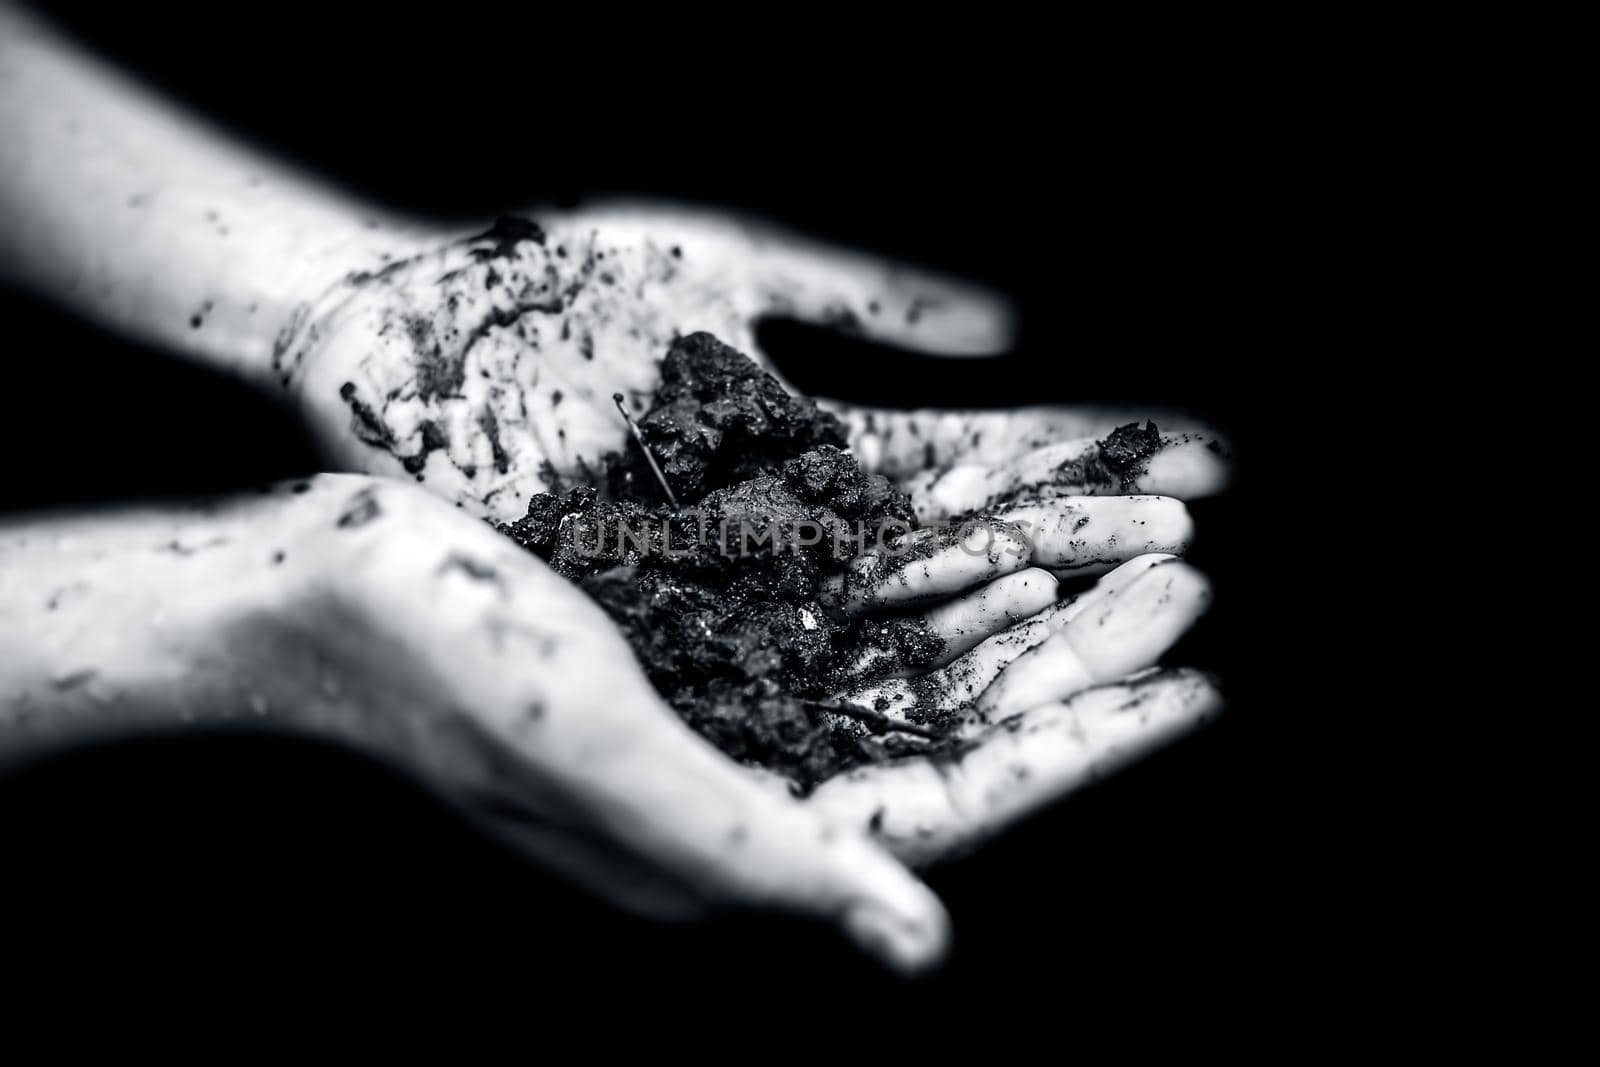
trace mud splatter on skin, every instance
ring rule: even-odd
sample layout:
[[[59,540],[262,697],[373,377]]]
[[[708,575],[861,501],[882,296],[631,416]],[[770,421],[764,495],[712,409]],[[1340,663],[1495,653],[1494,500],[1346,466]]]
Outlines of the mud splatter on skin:
[[[86,669],[54,678],[51,683],[56,690],[64,692],[80,688],[91,682],[99,675],[95,669]]]
[[[911,617],[881,619],[865,618],[859,625],[858,641],[867,650],[853,666],[852,672],[865,676],[881,676],[925,669],[936,663],[946,651],[946,642],[932,631],[924,619]]]
[[[175,539],[160,546],[157,550],[182,557],[188,557],[209,549],[225,546],[228,542],[227,538],[218,536],[206,541],[193,544],[184,544]]]
[[[363,527],[381,516],[382,510],[372,489],[368,488],[362,490],[355,495],[336,523],[338,528],[351,529]]]
[[[1135,487],[1138,479],[1146,473],[1148,459],[1162,448],[1161,435],[1154,421],[1147,421],[1142,429],[1136,422],[1119,427],[1097,443],[1094,450],[1059,465],[1049,483],[1061,486],[1075,486],[1116,488],[1127,491]],[[1016,493],[1020,497],[1042,486],[1030,486]]]
[[[493,585],[504,591],[505,587],[503,578],[495,568],[488,564],[457,552],[452,552],[438,567],[435,572],[441,576],[458,573],[473,581]]]
[[[427,462],[428,455],[435,450],[448,450],[450,444],[448,435],[440,424],[432,420],[423,421],[420,428],[421,444],[418,452],[410,456],[402,457],[402,464],[408,473],[417,474],[422,471]]]
[[[394,260],[376,271],[353,271],[346,276],[346,282],[351,285],[360,287],[389,280],[398,274],[413,261],[409,259]]]
[[[1148,419],[1143,427],[1134,422],[1117,428],[1084,453],[1059,464],[1042,480],[1015,487],[989,497],[978,506],[961,514],[957,519],[978,517],[1007,507],[1037,502],[1065,492],[1137,492],[1139,479],[1147,473],[1149,459],[1166,447],[1189,442],[1190,436],[1182,435],[1173,442],[1164,442],[1156,424]],[[1207,447],[1220,454],[1224,451],[1214,440]],[[1080,529],[1088,520],[1081,520],[1073,529]],[[933,467],[931,445],[928,466]]]
[[[997,560],[1000,553],[1017,551],[1015,546],[1029,544],[1025,530],[1018,525],[989,517],[979,512],[973,512],[933,529],[906,529],[904,533],[886,538],[884,543],[891,551],[874,552],[870,550],[844,572],[843,594],[847,596],[855,594],[865,595],[896,575],[961,543],[980,536],[989,547],[991,558]]]
[[[1161,435],[1155,423],[1148,420],[1142,430],[1135,422],[1118,428],[1099,442],[1099,456],[1102,463],[1119,478],[1124,488],[1132,487],[1146,472],[1146,460],[1162,447]]]
[[[475,258],[482,261],[513,256],[519,243],[527,241],[542,245],[547,241],[545,231],[537,222],[522,216],[500,216],[489,229],[468,239],[469,245],[487,241],[491,247],[484,249],[474,249],[472,253]]]
[[[865,474],[847,451],[841,424],[805,399],[790,396],[772,376],[708,334],[677,339],[662,365],[662,381],[638,426],[683,507],[672,509],[640,449],[606,456],[603,480],[531,498],[526,516],[499,529],[584,588],[617,622],[658,691],[688,724],[735,759],[777,770],[807,790],[842,770],[874,761],[951,747],[959,714],[932,715],[904,730],[886,715],[831,702],[868,642],[882,647],[895,668],[916,668],[939,659],[944,641],[917,623],[844,618],[824,607],[819,595],[823,579],[841,572],[859,550],[856,523],[914,529],[911,501],[880,476]]]
[[[499,474],[505,474],[509,469],[509,458],[503,447],[499,434],[498,419],[492,408],[485,408],[478,421],[489,442],[495,468]]]
[[[351,428],[356,437],[363,442],[376,447],[392,448],[395,442],[392,431],[371,406],[356,396],[357,389],[354,383],[346,382],[341,386],[340,397],[346,401],[352,412]]]

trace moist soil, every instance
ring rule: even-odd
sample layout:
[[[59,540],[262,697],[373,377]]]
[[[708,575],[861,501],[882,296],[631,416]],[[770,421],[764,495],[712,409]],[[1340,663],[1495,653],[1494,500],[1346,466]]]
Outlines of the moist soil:
[[[874,649],[874,668],[912,670],[935,661],[945,649],[942,640],[911,619],[845,618],[822,601],[822,585],[831,576],[860,580],[845,564],[876,544],[879,531],[909,531],[918,525],[909,499],[882,476],[863,472],[848,450],[844,425],[806,398],[791,396],[771,374],[707,333],[678,338],[665,358],[659,387],[629,449],[606,456],[602,483],[534,495],[524,517],[499,529],[583,588],[618,624],[655,688],[688,724],[735,760],[768,768],[789,778],[802,792],[853,766],[917,753],[936,754],[956,747],[950,728],[959,716],[901,725],[873,711],[835,703],[830,697],[851,681],[864,649]],[[1160,441],[1153,428],[1123,427],[1101,444],[1104,463],[1120,473],[1134,469]],[[672,491],[675,507],[650,464],[646,447]]]

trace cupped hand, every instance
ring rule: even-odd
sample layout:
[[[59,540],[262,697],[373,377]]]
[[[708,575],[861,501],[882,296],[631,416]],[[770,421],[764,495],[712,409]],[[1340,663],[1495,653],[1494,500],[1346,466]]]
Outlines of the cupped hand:
[[[222,547],[166,563],[191,568],[186,580],[210,588],[202,569],[237,575],[239,555],[282,569],[271,594],[290,599],[223,628],[223,646],[246,658],[231,684],[271,694],[271,706],[404,765],[529,856],[632,910],[671,918],[731,905],[793,912],[835,923],[860,945],[896,968],[914,971],[940,959],[949,928],[940,902],[907,868],[962,851],[1018,818],[1211,715],[1220,700],[1209,679],[1195,672],[1145,670],[1206,606],[1207,586],[1196,572],[1167,555],[1137,556],[1074,600],[1057,602],[1010,628],[1000,622],[1041,600],[1019,580],[946,605],[936,624],[960,643],[992,633],[942,669],[953,684],[928,687],[865,669],[862,684],[839,697],[905,722],[918,717],[921,699],[964,710],[957,749],[863,767],[828,781],[803,800],[772,774],[732,762],[695,734],[657,697],[607,616],[579,590],[485,524],[415,488],[361,476],[323,476],[303,492],[193,523],[176,540]],[[1013,572],[1053,594],[1055,582],[1038,569]],[[891,695],[883,706],[865,685]],[[217,670],[215,646],[202,657]]]
[[[484,232],[433,243],[407,258],[363,265],[300,311],[278,342],[273,370],[304,411],[337,468],[416,480],[476,513],[505,522],[520,517],[529,497],[563,479],[590,477],[606,452],[626,447],[626,428],[611,399],[621,392],[634,412],[643,411],[660,378],[659,365],[675,337],[705,330],[772,369],[756,343],[755,326],[766,315],[807,319],[915,350],[952,357],[1001,353],[1013,338],[1013,315],[1006,301],[981,289],[857,253],[831,249],[761,224],[679,209],[619,205],[504,219]],[[1043,409],[1004,414],[876,412],[830,404],[846,421],[863,466],[902,478],[946,472],[922,505],[952,512],[1045,480],[1036,471],[1059,466],[1068,452],[1127,419],[1127,412]],[[1163,416],[1169,444],[1137,491],[1163,493],[1170,484],[1188,498],[1216,490],[1225,472],[1211,458],[1216,436]],[[1059,479],[1053,493],[1124,491],[1120,483],[1090,480],[1078,487]]]

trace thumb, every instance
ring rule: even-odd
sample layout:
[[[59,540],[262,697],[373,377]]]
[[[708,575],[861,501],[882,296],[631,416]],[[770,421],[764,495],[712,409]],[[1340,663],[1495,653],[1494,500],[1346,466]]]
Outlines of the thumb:
[[[1005,297],[976,285],[866,253],[829,246],[766,222],[674,204],[653,204],[646,201],[601,201],[588,205],[570,219],[578,227],[604,232],[617,244],[655,247],[695,283],[688,287],[694,310],[730,307],[742,317],[786,316],[844,329],[903,348],[946,356],[996,355],[1012,346],[1016,328],[1016,311]],[[678,322],[680,331],[689,332],[691,321]]]
[[[1103,437],[1121,425],[1154,419],[1165,433],[1192,433],[1220,436],[1218,432],[1184,411],[1160,407],[1081,405],[1030,406],[1006,410],[887,409],[862,406],[822,397],[818,403],[845,422],[852,448],[867,469],[898,478],[957,463],[999,465],[1014,461],[1036,449],[1066,441]]]
[[[639,741],[602,766],[589,767],[589,780],[604,823],[637,854],[643,854],[709,899],[811,916],[838,925],[851,941],[895,970],[908,973],[926,969],[942,959],[948,944],[950,922],[938,898],[897,859],[855,826],[845,826],[729,760],[687,728],[642,685],[620,698],[639,705],[627,718],[653,726],[639,731]]]
[[[792,317],[853,332],[884,343],[936,355],[965,357],[997,355],[1014,345],[1017,313],[1008,299],[993,291],[930,271],[864,253],[829,246],[781,231],[755,228],[750,231],[758,313]]]

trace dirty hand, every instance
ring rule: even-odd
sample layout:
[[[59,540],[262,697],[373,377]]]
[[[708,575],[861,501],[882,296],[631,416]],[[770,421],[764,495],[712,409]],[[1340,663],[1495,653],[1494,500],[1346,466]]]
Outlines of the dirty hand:
[[[456,239],[428,238],[412,256],[356,262],[330,290],[305,301],[277,344],[270,373],[303,408],[336,468],[417,480],[476,514],[507,521],[520,517],[532,494],[599,470],[601,455],[626,447],[626,428],[611,398],[621,392],[634,412],[642,412],[660,379],[660,364],[674,338],[702,330],[763,363],[753,329],[762,316],[787,315],[844,328],[893,344],[944,355],[990,355],[1006,348],[1013,328],[1007,303],[979,289],[721,215],[622,205],[504,219],[484,232]],[[1141,478],[1123,479],[1094,464],[1077,464],[1069,477],[1057,474],[1066,462],[1093,450],[1093,439],[1128,420],[1128,413],[1056,408],[1000,414],[878,412],[827,404],[844,418],[863,466],[909,480],[918,506],[951,513],[1006,499],[1030,505],[1077,493],[1137,492],[1192,497],[1217,491],[1226,474],[1213,434],[1170,432]],[[1163,429],[1196,430],[1163,417]]]
[[[687,728],[655,695],[610,621],[582,592],[485,524],[412,486],[361,476],[326,476],[264,494],[198,507],[17,520],[0,525],[0,647],[5,649],[0,751],[14,755],[50,742],[208,721],[274,727],[334,739],[401,765],[533,857],[630,908],[663,916],[733,905],[785,910],[836,922],[859,944],[894,966],[914,970],[940,958],[948,921],[936,897],[902,865],[964,845],[1215,710],[1218,697],[1205,678],[1185,671],[1148,674],[1101,687],[1096,683],[1144,666],[1164,639],[1144,639],[1135,655],[1111,652],[1096,634],[1181,629],[1204,598],[1204,583],[1181,563],[1135,560],[1052,620],[1057,638],[1082,667],[1076,675],[1043,668],[978,708],[970,751],[940,764],[916,760],[870,767],[829,782],[804,802],[767,776],[729,761]],[[1010,657],[1039,634],[1030,631],[1000,656]]]

